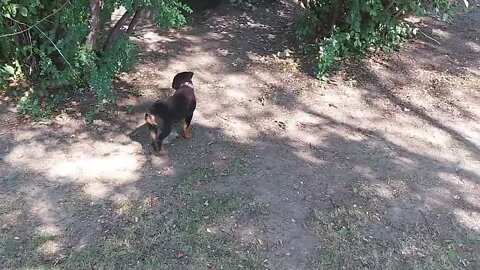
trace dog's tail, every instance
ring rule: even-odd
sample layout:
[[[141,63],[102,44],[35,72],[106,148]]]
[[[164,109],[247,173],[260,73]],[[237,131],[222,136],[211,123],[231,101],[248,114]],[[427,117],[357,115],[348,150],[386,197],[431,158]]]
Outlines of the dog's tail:
[[[152,114],[146,113],[145,116],[145,122],[149,124],[150,125],[155,126],[156,124],[156,120],[154,115]]]

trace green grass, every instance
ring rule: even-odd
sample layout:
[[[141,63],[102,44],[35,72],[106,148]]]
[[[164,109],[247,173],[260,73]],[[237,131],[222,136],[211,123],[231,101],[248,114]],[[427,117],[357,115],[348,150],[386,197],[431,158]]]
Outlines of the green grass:
[[[237,158],[232,158],[234,159],[230,160],[227,166],[222,172],[222,176],[237,175],[241,175],[245,174],[246,170],[246,163],[243,159]]]
[[[65,255],[61,261],[49,260],[42,256],[40,247],[50,241],[57,241],[57,237],[41,234],[23,239],[24,245],[19,246],[17,239],[8,234],[0,236],[0,250],[4,267],[15,269],[257,269],[262,268],[262,260],[259,256],[257,243],[250,243],[240,240],[235,228],[230,224],[240,224],[243,217],[263,214],[265,209],[255,203],[247,194],[221,194],[214,191],[214,182],[222,172],[216,172],[210,167],[196,167],[183,177],[172,195],[173,200],[168,205],[146,204],[147,199],[141,198],[124,202],[114,207],[115,217],[111,217],[113,225],[107,234],[102,235],[78,250],[61,250]]]
[[[182,202],[180,207],[159,212],[135,205],[127,207],[125,222],[103,241],[96,244],[69,257],[66,264],[70,268],[78,269],[93,266],[102,269],[245,269],[258,269],[260,260],[255,254],[255,246],[250,246],[240,242],[231,233],[222,230],[220,222],[225,219],[235,219],[244,214],[255,211],[255,206],[247,196],[232,194],[217,194],[204,186],[217,177],[211,167],[199,167],[193,169],[179,185],[176,194],[178,201]]]
[[[480,244],[480,238],[470,237],[466,239],[459,237],[453,240],[443,240],[424,233],[420,230],[416,229],[409,231],[391,233],[390,237],[395,240],[377,239],[371,236],[376,226],[385,227],[373,212],[356,206],[350,207],[338,207],[325,211],[313,211],[307,221],[307,226],[318,238],[321,243],[315,262],[316,269],[450,269],[475,269],[474,265],[478,265],[478,248]]]

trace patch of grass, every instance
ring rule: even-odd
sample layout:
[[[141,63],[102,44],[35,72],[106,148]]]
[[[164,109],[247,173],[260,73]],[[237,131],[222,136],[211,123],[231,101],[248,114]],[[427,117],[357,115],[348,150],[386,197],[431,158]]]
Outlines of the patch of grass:
[[[100,107],[95,107],[95,108],[88,111],[85,116],[85,122],[90,125],[91,124],[92,124],[95,119],[100,115],[100,111],[101,111]]]
[[[338,265],[339,259],[337,253],[336,254],[335,250],[331,250],[327,248],[325,250],[321,252],[321,255],[320,260],[321,266],[327,266]]]
[[[95,206],[98,213],[108,213],[101,216],[109,230],[102,234],[98,234],[95,240],[78,249],[67,248],[78,244],[57,245],[68,239],[68,235],[55,236],[42,233],[28,234],[39,224],[30,224],[26,227],[19,226],[0,233],[0,264],[3,269],[216,269],[262,269],[262,260],[259,254],[264,248],[261,244],[249,242],[241,239],[240,235],[245,226],[244,221],[266,213],[266,208],[258,204],[249,196],[245,194],[219,193],[214,191],[213,184],[220,174],[210,166],[193,168],[177,181],[177,187],[173,193],[161,200],[153,196],[140,197],[115,204],[98,202]],[[242,167],[241,162],[233,160],[229,168],[233,171],[238,171]],[[56,247],[61,248],[52,254]],[[13,207],[8,213],[17,209]]]
[[[274,91],[272,92],[262,91],[262,92],[257,99],[262,105],[263,106],[267,105],[266,104],[266,103],[271,102],[277,100],[278,93]]]
[[[56,240],[54,236],[42,233],[35,234],[31,236],[29,235],[16,234],[14,232],[10,233],[3,233],[0,236],[0,263],[4,269],[57,269],[47,261],[51,258],[46,254],[43,254],[42,247],[49,242],[53,242]]]
[[[208,183],[213,182],[216,178],[216,173],[213,168],[206,166],[202,167],[196,167],[192,169],[178,186],[178,191],[183,193],[193,195],[191,194],[195,192],[200,189]]]
[[[259,269],[261,265],[256,246],[248,243],[244,243],[237,239],[232,231],[223,228],[223,221],[228,220],[234,223],[244,215],[249,215],[259,213],[257,205],[247,196],[242,194],[217,194],[206,185],[216,178],[215,171],[209,167],[198,167],[190,171],[186,177],[179,183],[174,195],[177,206],[164,209],[146,207],[138,200],[122,204],[123,223],[117,225],[105,239],[100,240],[78,252],[74,252],[68,257],[63,266],[69,269],[81,269],[93,267],[97,269]]]
[[[48,242],[48,241],[52,241],[55,240],[55,236],[48,234],[44,233],[40,233],[35,235],[32,241],[33,246],[38,247],[39,247],[44,244]]]
[[[233,175],[241,175],[245,173],[246,169],[246,161],[242,159],[236,157],[229,161],[229,162],[227,167],[222,171],[222,175],[224,176]]]
[[[298,88],[293,91],[294,93],[295,94],[299,96],[301,96],[305,94],[305,88],[302,86]]]
[[[312,211],[306,226],[320,238],[323,247],[319,250],[315,265],[317,269],[377,269],[378,265],[385,269],[475,269],[479,264],[477,253],[480,242],[476,238],[448,240],[433,239],[430,235],[424,235],[419,231],[392,232],[390,239],[379,239],[372,236],[372,232],[379,226],[384,226],[376,216],[370,212],[357,206],[347,207],[342,206],[326,211]]]
[[[135,107],[132,105],[127,105],[125,108],[125,113],[130,114],[132,114],[134,111]]]

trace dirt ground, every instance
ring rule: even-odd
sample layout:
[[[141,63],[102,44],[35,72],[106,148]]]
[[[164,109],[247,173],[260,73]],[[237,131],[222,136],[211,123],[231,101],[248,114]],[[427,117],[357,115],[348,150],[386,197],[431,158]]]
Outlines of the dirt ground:
[[[290,26],[293,12],[288,4],[246,11],[224,6],[196,18],[195,23],[178,30],[161,31],[144,21],[135,39],[141,45],[140,60],[129,72],[120,76],[115,87],[119,105],[88,126],[75,108],[58,115],[52,122],[22,125],[13,107],[0,102],[0,263],[2,269],[480,269],[480,8],[467,12],[447,24],[424,18],[414,21],[430,38],[420,35],[418,40],[408,42],[402,52],[366,58],[331,76],[326,84],[312,78],[308,61],[297,61],[296,42]],[[193,139],[187,140],[174,135],[169,138],[161,155],[152,155],[142,113],[153,100],[171,95],[171,80],[176,72],[193,70],[198,104],[192,125]]]

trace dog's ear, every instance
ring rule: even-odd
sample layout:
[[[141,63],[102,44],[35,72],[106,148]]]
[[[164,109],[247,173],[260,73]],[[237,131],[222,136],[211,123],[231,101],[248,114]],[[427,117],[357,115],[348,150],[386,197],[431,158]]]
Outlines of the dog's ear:
[[[154,126],[155,125],[157,125],[156,120],[154,115],[146,113],[145,115],[145,119],[146,123],[147,123]]]

